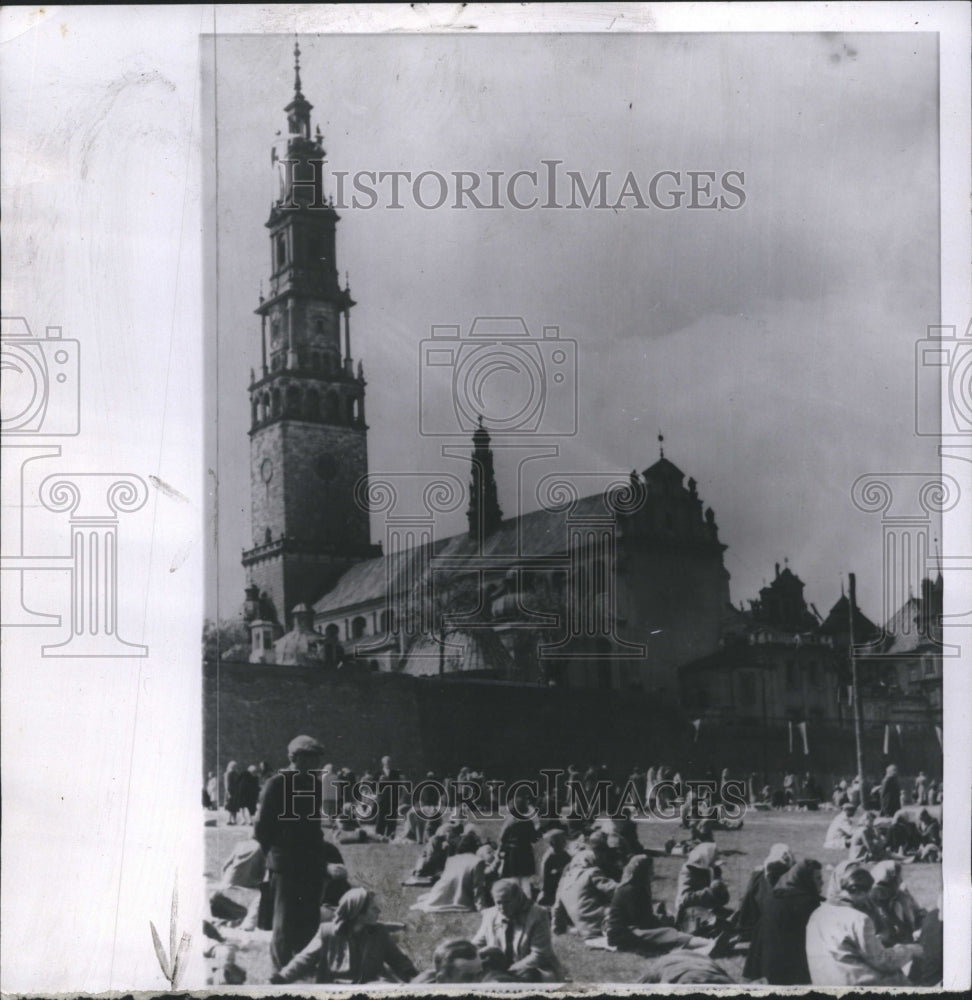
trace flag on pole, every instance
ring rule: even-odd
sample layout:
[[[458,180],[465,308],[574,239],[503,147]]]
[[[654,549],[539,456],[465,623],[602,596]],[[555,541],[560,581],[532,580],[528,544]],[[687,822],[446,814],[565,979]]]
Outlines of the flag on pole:
[[[789,753],[792,754],[793,752],[793,725],[792,721],[788,721],[788,726]]]
[[[941,748],[943,748],[943,734],[942,727],[935,726],[936,735],[939,742]]]
[[[807,730],[807,723],[803,721],[798,724],[798,727],[802,736],[804,755],[809,756],[809,750]]]
[[[883,752],[885,756],[888,756],[890,752],[890,726],[886,723],[884,730]]]
[[[698,741],[701,723],[701,718],[697,718],[691,722],[694,729],[694,736],[693,743]]]

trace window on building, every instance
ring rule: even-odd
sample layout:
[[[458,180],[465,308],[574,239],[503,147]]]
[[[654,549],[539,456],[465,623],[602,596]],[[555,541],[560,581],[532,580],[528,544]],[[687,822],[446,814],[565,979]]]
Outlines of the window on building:
[[[362,637],[365,633],[367,625],[365,618],[360,615],[352,620],[351,625],[351,632],[352,638],[357,639]]]
[[[284,233],[278,233],[276,237],[276,269],[279,270],[285,266],[287,258],[286,251],[286,237]]]
[[[927,656],[922,659],[923,665],[923,674],[925,678],[937,676],[937,672],[935,666],[934,658],[930,656]]]

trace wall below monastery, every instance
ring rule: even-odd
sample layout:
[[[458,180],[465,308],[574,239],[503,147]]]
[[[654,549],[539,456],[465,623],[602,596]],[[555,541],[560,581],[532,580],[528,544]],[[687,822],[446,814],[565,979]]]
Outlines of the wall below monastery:
[[[783,769],[810,770],[824,783],[832,775],[849,775],[855,768],[854,737],[850,727],[810,725],[810,756],[805,758],[797,731],[795,754],[789,754],[787,728],[702,723],[697,742],[688,719],[638,693],[544,688],[465,680],[423,679],[385,673],[345,674],[312,668],[223,663],[218,670],[208,667],[204,677],[205,771],[222,771],[232,758],[245,765],[266,759],[274,767],[285,764],[285,746],[294,735],[307,732],[323,741],[329,761],[360,773],[387,752],[410,778],[432,771],[455,774],[462,764],[485,772],[491,777],[511,778],[533,774],[540,769],[605,763],[615,775],[626,775],[634,764],[648,765],[669,762],[690,776],[701,777],[706,768],[729,768],[734,777],[765,769],[777,777]],[[906,730],[900,741],[896,734],[893,755],[903,773],[941,774],[941,754],[932,725]],[[865,732],[868,773],[878,774],[885,761],[882,751],[883,727],[875,726]]]

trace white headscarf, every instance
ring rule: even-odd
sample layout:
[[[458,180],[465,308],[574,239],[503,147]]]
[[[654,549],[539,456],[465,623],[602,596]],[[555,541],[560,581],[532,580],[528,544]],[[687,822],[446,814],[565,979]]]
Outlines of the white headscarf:
[[[715,861],[717,853],[716,845],[712,842],[703,842],[695,846],[688,856],[686,862],[688,866],[699,868],[711,868]]]

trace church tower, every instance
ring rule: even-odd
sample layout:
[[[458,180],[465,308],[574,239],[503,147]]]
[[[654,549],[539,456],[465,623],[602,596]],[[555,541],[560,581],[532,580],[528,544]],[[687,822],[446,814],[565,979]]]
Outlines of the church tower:
[[[348,285],[340,286],[336,256],[336,214],[332,199],[325,199],[321,174],[325,153],[319,127],[311,137],[311,105],[301,92],[299,45],[295,45],[295,94],[286,109],[288,128],[285,156],[272,155],[281,182],[266,225],[270,236],[271,266],[267,298],[260,293],[261,369],[252,375],[249,390],[251,409],[250,436],[252,547],[242,554],[249,585],[257,588],[281,625],[288,627],[292,609],[300,603],[313,604],[351,564],[380,553],[370,542],[369,515],[355,501],[355,483],[368,472],[364,374],[360,363],[355,367],[351,352],[350,311],[354,304]]]

